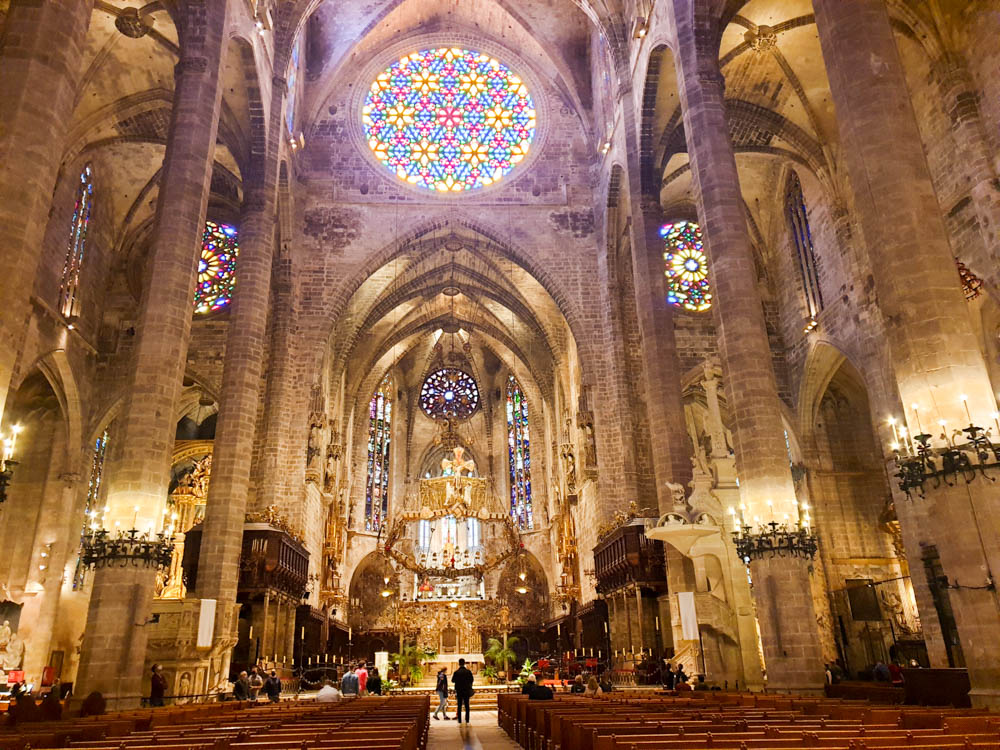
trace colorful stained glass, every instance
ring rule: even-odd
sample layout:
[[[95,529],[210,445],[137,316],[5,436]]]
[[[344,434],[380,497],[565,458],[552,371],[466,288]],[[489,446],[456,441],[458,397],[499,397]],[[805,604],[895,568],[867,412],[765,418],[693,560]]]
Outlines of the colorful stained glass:
[[[84,525],[81,534],[81,546],[85,537],[91,532],[103,527],[104,521],[104,508],[100,506],[103,480],[103,474],[109,439],[109,428],[106,428],[100,436],[95,441],[91,459],[91,468],[85,507]],[[83,587],[86,569],[80,557],[78,557],[72,584],[73,589],[77,590]]]
[[[379,531],[387,518],[388,510],[388,492],[393,390],[393,382],[387,375],[370,401],[367,475],[365,513],[365,527],[367,531]]]
[[[203,235],[202,250],[198,268],[198,279],[195,294],[195,313],[208,313],[227,307],[231,302],[236,280],[235,270],[238,253],[238,232],[234,226],[208,221]]]
[[[710,309],[712,302],[712,292],[708,277],[708,263],[703,247],[703,238],[700,226],[694,222],[682,220],[663,225],[659,232],[666,245],[664,256],[666,267],[665,273],[668,278],[668,303],[692,311],[704,311]]]
[[[375,156],[401,179],[411,184],[441,192],[457,192],[491,185],[506,175],[527,155],[535,134],[536,114],[534,103],[523,81],[501,62],[479,52],[456,48],[435,48],[404,56],[375,78],[362,111],[365,135]]]
[[[814,318],[824,307],[818,277],[815,250],[811,236],[806,205],[799,178],[794,171],[790,174],[786,199],[786,212],[795,247],[801,277],[805,294],[809,317]]]
[[[78,314],[78,298],[80,277],[92,207],[93,191],[93,168],[88,164],[81,171],[77,187],[71,228],[60,288],[60,310],[65,317]]]
[[[530,470],[530,447],[527,403],[523,391],[512,374],[508,379],[506,390],[506,414],[508,430],[508,450],[510,481],[510,515],[521,529],[529,529],[533,527],[533,515]]]
[[[470,417],[479,408],[480,396],[475,379],[464,371],[454,368],[442,368],[430,374],[423,383],[420,395],[420,404],[424,412],[430,417],[436,419],[464,419]]]
[[[293,47],[291,55],[291,61],[287,84],[286,121],[287,128],[290,134],[294,135],[294,129],[296,109],[296,91],[300,60],[300,49],[301,39],[299,39]]]

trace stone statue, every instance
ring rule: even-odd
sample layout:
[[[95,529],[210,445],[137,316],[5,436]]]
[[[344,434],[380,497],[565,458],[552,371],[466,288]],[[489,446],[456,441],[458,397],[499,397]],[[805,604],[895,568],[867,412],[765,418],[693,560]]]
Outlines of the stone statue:
[[[314,415],[311,421],[307,447],[307,465],[311,468],[318,468],[315,464],[321,452],[323,423],[321,419]]]
[[[15,633],[10,634],[5,650],[0,651],[0,658],[2,658],[2,667],[4,671],[9,671],[21,668],[24,654],[25,646],[24,641]]]
[[[573,448],[571,444],[565,444],[562,449],[562,456],[566,481],[566,489],[568,494],[576,494],[576,466]]]
[[[461,446],[457,446],[453,449],[454,459],[444,458],[441,462],[442,471],[444,476],[448,476],[448,471],[451,470],[451,475],[457,478],[461,478],[464,472],[472,473],[476,467],[475,462],[471,459],[464,459],[464,448]]]
[[[324,490],[327,493],[332,493],[336,482],[337,463],[339,462],[340,454],[340,446],[331,442],[327,447],[325,467]]]
[[[670,490],[673,506],[676,508],[685,508],[687,503],[686,502],[685,491],[683,485],[667,481],[665,486]]]
[[[0,651],[3,651],[7,646],[13,633],[8,620],[5,620],[0,628]]]

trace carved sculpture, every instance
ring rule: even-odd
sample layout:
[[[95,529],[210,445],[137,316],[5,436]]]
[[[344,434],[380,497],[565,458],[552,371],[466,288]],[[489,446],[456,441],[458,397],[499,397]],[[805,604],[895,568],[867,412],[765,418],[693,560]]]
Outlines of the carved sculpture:
[[[8,671],[20,669],[23,661],[25,646],[24,642],[10,626],[10,622],[5,620],[0,629],[0,669]]]

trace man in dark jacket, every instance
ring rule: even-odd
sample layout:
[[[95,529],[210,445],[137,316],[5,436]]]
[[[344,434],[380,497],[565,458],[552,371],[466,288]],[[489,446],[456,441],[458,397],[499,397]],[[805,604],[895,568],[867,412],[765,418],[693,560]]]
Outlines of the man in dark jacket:
[[[473,685],[474,677],[471,671],[466,668],[464,659],[459,659],[459,667],[454,673],[452,677],[452,682],[454,686],[457,701],[456,718],[461,725],[461,711],[464,704],[465,709],[465,721],[467,725],[470,720],[470,703],[473,692]]]
[[[272,703],[276,703],[280,701],[281,686],[281,682],[277,675],[275,670],[272,670],[264,685],[264,692]]]
[[[245,671],[241,671],[237,680],[234,684],[233,693],[233,699],[239,701],[245,701],[250,699],[250,685],[247,672]]]

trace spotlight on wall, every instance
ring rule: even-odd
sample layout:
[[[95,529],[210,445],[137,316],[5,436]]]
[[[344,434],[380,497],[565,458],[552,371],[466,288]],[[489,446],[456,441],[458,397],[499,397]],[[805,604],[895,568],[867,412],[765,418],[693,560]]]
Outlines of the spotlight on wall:
[[[633,27],[633,37],[637,39],[641,39],[645,37],[648,31],[647,19],[643,17],[637,17],[634,22]]]

